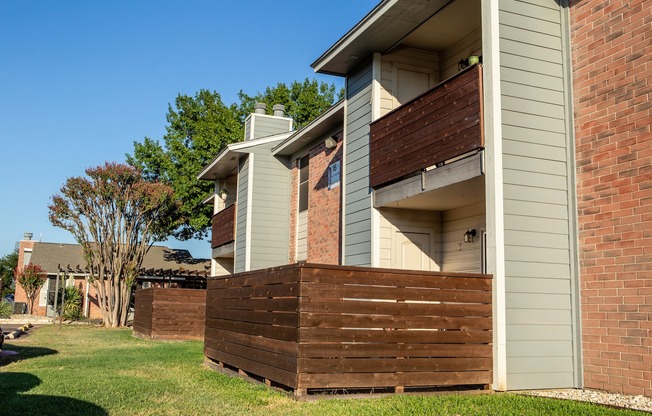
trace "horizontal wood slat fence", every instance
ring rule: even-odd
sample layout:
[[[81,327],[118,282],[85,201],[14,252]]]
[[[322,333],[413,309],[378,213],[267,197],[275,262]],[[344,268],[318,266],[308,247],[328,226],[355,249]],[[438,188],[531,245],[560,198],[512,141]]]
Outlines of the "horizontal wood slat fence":
[[[492,381],[492,282],[491,275],[429,272],[322,265],[300,263],[296,264],[208,279],[205,342],[205,354],[209,365],[234,367],[242,372],[292,388],[299,397],[314,389],[393,389],[398,393],[407,388],[461,385],[490,385]]]
[[[152,288],[137,290],[135,296],[135,307],[133,327],[134,335],[147,338],[173,340],[202,340],[204,335],[206,304],[206,289]]]
[[[432,89],[408,102],[370,124],[370,186],[376,188],[392,183],[406,176],[443,162],[484,147],[482,92],[482,65],[475,65],[443,81]]]

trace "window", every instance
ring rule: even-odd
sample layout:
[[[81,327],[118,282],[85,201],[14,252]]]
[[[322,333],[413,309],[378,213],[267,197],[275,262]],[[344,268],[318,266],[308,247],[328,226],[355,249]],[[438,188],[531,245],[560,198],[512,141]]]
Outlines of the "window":
[[[308,208],[309,177],[309,154],[299,159],[299,183],[298,206],[298,211],[301,212],[306,211]]]
[[[23,265],[25,266],[29,265],[30,261],[31,261],[32,249],[24,249],[23,254]]]

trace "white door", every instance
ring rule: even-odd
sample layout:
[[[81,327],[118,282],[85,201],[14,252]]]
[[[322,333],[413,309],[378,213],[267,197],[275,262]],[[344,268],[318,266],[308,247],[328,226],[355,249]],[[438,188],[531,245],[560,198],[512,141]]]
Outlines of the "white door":
[[[396,231],[396,262],[395,267],[406,270],[416,270],[429,271],[431,263],[431,246],[430,242],[431,238],[430,234],[426,233],[402,232]]]
[[[398,68],[396,73],[397,79],[396,94],[397,106],[405,103],[430,89],[430,82],[431,74],[427,72],[416,71]]]

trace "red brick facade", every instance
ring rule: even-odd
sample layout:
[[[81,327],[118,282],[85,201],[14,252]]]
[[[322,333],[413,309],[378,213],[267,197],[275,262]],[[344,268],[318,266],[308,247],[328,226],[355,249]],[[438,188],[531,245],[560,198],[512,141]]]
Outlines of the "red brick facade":
[[[309,197],[308,222],[308,254],[307,258],[309,262],[323,264],[341,264],[340,258],[341,226],[341,185],[328,190],[328,168],[330,164],[341,161],[342,152],[341,139],[334,149],[327,149],[323,143],[310,150]]]
[[[645,0],[622,1],[578,0],[571,3],[571,39],[574,74],[574,98],[580,245],[580,268],[582,307],[582,334],[585,386],[628,394],[652,396],[652,74],[652,2]]]
[[[334,149],[328,149],[322,142],[309,151],[309,187],[308,222],[307,261],[312,263],[331,264],[341,264],[340,257],[341,233],[341,185],[329,190],[328,185],[328,168],[330,164],[341,160],[342,156],[341,139]],[[292,161],[291,182],[290,219],[290,249],[289,257],[290,263],[296,262],[296,257],[298,186],[299,172],[297,160]]]

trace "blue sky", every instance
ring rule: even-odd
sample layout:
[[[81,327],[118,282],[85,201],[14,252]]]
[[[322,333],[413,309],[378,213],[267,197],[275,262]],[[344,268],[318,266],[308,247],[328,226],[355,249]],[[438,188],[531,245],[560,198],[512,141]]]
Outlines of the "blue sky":
[[[132,151],[134,141],[140,141],[146,136],[158,139],[164,134],[166,109],[179,93],[192,95],[201,88],[219,91],[225,104],[236,101],[238,90],[253,94],[279,82],[290,82],[308,77],[343,85],[340,78],[315,75],[309,65],[376,5],[378,0],[281,1],[185,1],[149,0],[133,1],[32,0],[0,2],[0,141],[2,152],[0,183],[3,199],[0,203],[0,257],[12,251],[25,232],[33,232],[35,239],[50,242],[75,243],[70,233],[49,225],[47,204],[68,177],[83,175],[85,168],[109,161],[125,162],[125,154]],[[208,241],[179,242],[171,239],[167,246],[190,249],[194,257],[211,257]]]

